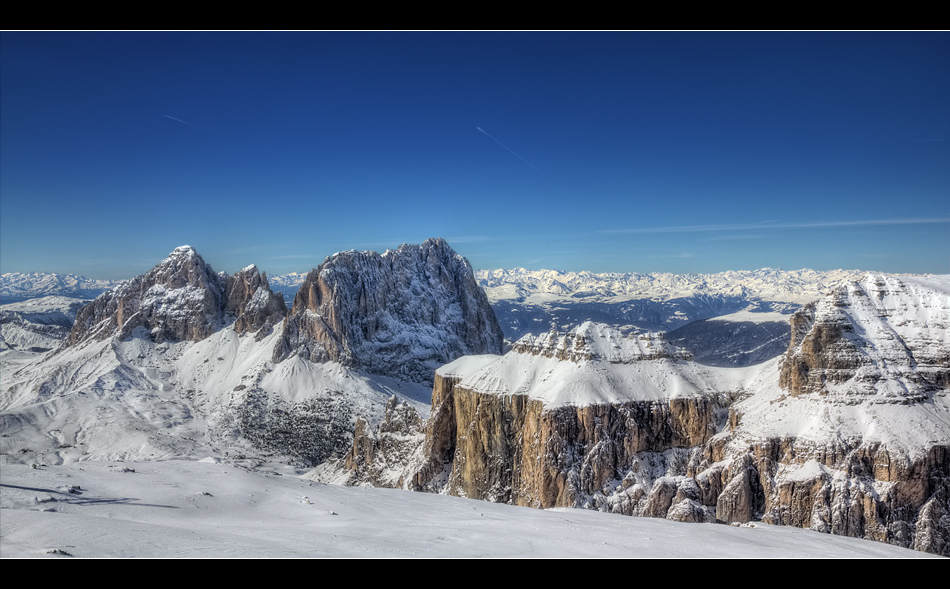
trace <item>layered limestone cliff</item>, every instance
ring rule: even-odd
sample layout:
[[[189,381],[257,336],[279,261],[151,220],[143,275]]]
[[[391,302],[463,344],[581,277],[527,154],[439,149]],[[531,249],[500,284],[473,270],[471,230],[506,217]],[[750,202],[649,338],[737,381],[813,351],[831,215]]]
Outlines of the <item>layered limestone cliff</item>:
[[[463,355],[502,352],[503,336],[483,291],[477,286],[470,264],[439,238],[427,240],[422,245],[405,245],[385,253],[348,251],[332,255],[318,268],[309,273],[296,296],[281,338],[274,351],[274,361],[279,362],[293,356],[301,356],[313,362],[338,362],[347,366],[417,382],[430,382],[435,368]]]
[[[537,507],[581,507],[621,514],[695,522],[745,523],[755,520],[874,540],[950,556],[950,405],[946,383],[950,369],[950,281],[945,277],[923,278],[870,275],[835,292],[791,317],[791,343],[785,357],[749,368],[702,368],[654,335],[625,337],[603,326],[588,324],[568,335],[522,339],[507,355],[463,358],[441,368],[436,376],[430,417],[426,423],[409,429],[421,445],[400,450],[412,459],[401,468],[390,460],[385,485]],[[351,472],[348,482],[379,484]]]
[[[271,292],[266,277],[254,266],[250,266],[231,276],[215,272],[191,246],[181,246],[151,270],[104,293],[78,312],[67,342],[70,346],[89,339],[102,340],[115,335],[124,340],[137,326],[146,329],[153,341],[199,341],[211,335],[225,324],[233,321],[235,330],[240,333],[255,332],[262,338],[287,312],[281,295]]]

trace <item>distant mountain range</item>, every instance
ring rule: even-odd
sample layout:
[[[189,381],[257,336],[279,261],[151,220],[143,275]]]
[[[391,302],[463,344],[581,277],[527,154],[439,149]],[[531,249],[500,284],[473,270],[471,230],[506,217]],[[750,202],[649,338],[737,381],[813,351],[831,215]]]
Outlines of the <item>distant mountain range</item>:
[[[566,331],[588,319],[609,324],[625,331],[635,328],[670,331],[692,322],[742,311],[791,313],[801,305],[816,300],[842,281],[859,279],[865,272],[840,270],[825,272],[809,270],[787,271],[771,269],[726,272],[715,274],[632,274],[548,271],[517,269],[478,271],[476,277],[491,301],[506,336],[513,341],[528,333],[536,333],[552,328]]]
[[[0,303],[4,304],[48,296],[61,296],[85,299],[91,299],[116,286],[123,281],[89,279],[75,274],[38,273],[7,273],[0,275]]]

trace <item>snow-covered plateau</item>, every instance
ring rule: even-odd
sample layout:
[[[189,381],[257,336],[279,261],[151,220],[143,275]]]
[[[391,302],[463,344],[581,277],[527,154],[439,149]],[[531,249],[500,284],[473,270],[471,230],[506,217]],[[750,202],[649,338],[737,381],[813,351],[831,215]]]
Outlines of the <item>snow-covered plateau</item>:
[[[277,282],[251,265],[232,275],[214,272],[188,245],[178,248],[146,274],[113,285],[88,304],[53,296],[3,305],[0,353],[0,550],[3,556],[607,556],[902,556],[950,552],[950,277],[769,270],[703,275],[603,275],[520,270],[476,272],[440,238],[386,252],[340,252],[309,273],[287,276],[298,288],[290,304],[270,287]]]

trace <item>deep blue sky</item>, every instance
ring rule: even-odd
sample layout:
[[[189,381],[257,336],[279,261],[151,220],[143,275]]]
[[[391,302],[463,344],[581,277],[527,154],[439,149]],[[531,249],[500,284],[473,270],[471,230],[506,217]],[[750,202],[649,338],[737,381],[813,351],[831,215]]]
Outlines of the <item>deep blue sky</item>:
[[[864,269],[891,272],[950,273],[950,33],[43,33],[2,32],[0,41],[0,271],[73,272],[96,278],[126,278],[149,269],[177,245],[192,244],[215,269],[232,272],[252,262],[272,274],[309,270],[335,251],[350,249],[384,249],[441,235],[477,269],[521,267],[604,272],[708,272],[762,268]]]

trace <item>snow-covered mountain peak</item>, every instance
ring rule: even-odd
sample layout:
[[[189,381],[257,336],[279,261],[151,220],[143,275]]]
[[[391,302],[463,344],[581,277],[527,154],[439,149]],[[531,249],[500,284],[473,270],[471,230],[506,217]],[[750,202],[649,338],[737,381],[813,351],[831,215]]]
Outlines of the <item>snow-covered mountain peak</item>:
[[[188,258],[199,257],[195,248],[189,245],[183,245],[175,248],[168,257],[183,257]]]
[[[256,331],[266,326],[268,330],[281,319],[286,310],[283,300],[271,292],[266,280],[253,264],[232,276],[215,272],[191,246],[181,246],[149,271],[102,294],[79,312],[69,337],[71,345],[93,338],[101,340],[116,334],[121,339],[128,338],[136,327],[144,327],[154,341],[200,341],[234,320],[237,332]]]

